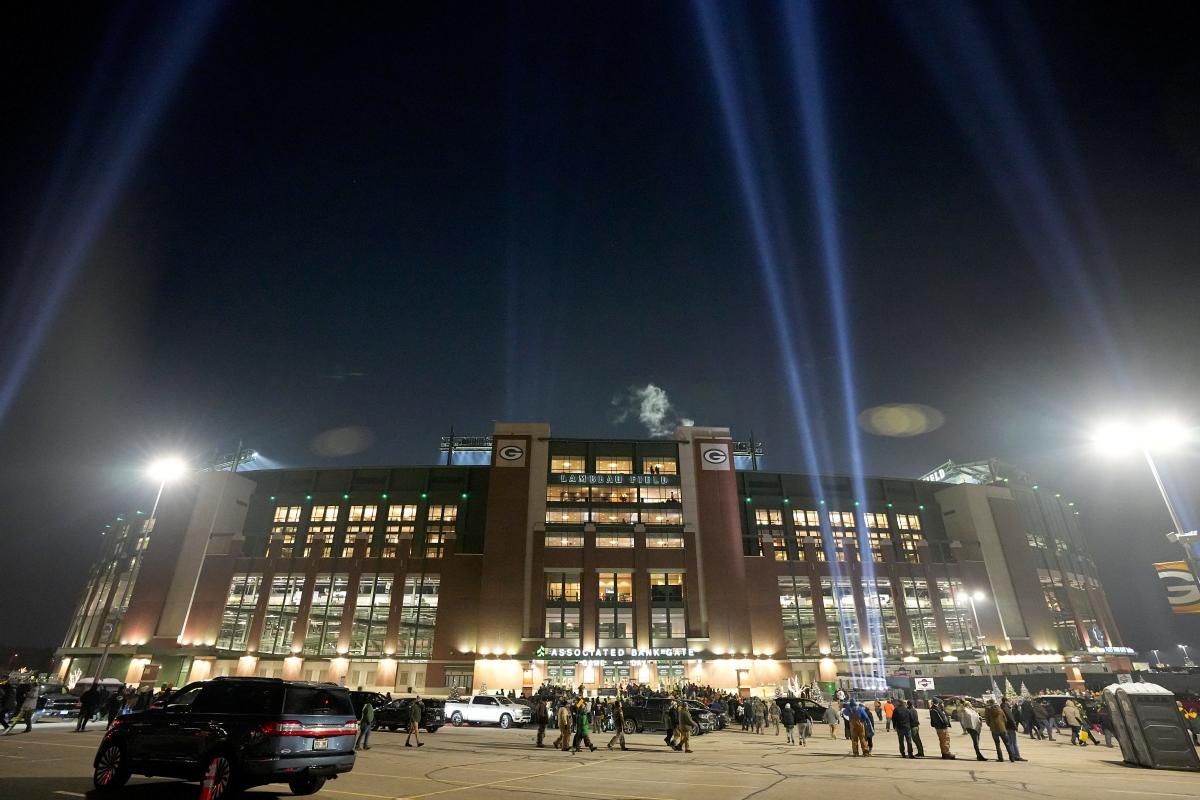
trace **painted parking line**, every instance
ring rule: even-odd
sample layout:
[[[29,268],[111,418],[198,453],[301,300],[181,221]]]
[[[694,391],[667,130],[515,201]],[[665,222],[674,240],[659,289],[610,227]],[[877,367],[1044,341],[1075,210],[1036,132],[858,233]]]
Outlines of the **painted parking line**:
[[[416,800],[420,798],[489,787],[524,780],[558,774],[579,769],[588,765],[584,764],[575,764],[557,769],[544,772],[493,781],[471,784],[407,796],[403,800]],[[618,761],[622,757],[618,756],[608,761]]]
[[[756,785],[744,784],[728,784],[681,781],[669,781],[649,779],[625,778],[616,778],[606,774],[603,780],[638,783],[650,783],[674,785],[721,788],[748,789],[760,789],[765,787]],[[480,766],[463,766],[455,765],[442,768],[460,771],[468,771],[491,772],[502,774],[515,774],[510,770],[498,770]],[[608,766],[606,761],[589,762],[588,766]],[[778,777],[773,774],[764,774],[763,777]],[[657,774],[662,774],[662,769],[652,770]],[[628,774],[629,770],[623,767],[622,774]]]

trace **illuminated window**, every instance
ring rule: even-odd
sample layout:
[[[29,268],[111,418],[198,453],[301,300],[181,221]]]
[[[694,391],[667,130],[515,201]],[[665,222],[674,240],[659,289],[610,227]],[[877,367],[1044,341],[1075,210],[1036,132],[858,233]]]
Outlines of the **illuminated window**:
[[[593,502],[602,503],[633,503],[637,501],[637,488],[630,486],[596,486],[591,491]]]
[[[441,558],[445,553],[445,545],[456,529],[458,507],[454,505],[431,505],[428,510],[424,541],[423,554],[425,558]],[[414,555],[420,555],[416,550],[414,542]]]
[[[369,656],[382,656],[384,651],[384,641],[389,617],[394,577],[390,575],[362,574],[359,581],[351,632],[350,655]]]
[[[922,579],[901,578],[900,582],[904,598],[905,611],[907,616],[914,645],[914,652],[918,654],[935,654],[941,652],[941,648],[930,595],[926,581]]]
[[[866,525],[870,528],[882,530],[889,530],[890,526],[887,515],[884,513],[867,512],[864,514]]]
[[[324,522],[335,523],[338,519],[339,507],[334,505],[319,505],[313,507],[310,516],[310,522]]]
[[[761,542],[764,537],[768,538],[772,543],[774,560],[781,561],[788,560],[789,555],[783,527],[783,512],[778,509],[761,509],[755,509],[755,519],[756,527]]]
[[[873,647],[882,646],[887,654],[898,654],[901,647],[900,631],[891,582],[886,578],[877,578],[874,582],[867,580],[862,581],[862,588],[868,628],[868,638]]]
[[[343,573],[333,574],[326,573],[316,575],[304,644],[304,653],[311,655],[336,655],[341,622],[347,599],[349,579],[348,574]]]
[[[858,619],[852,585],[849,579],[820,578],[822,601],[826,618],[826,628],[830,641],[831,653],[836,656],[850,655],[860,652]]]
[[[551,459],[551,473],[585,473],[585,458],[582,456],[553,456]]]
[[[654,509],[656,510],[648,510],[642,513],[642,522],[647,525],[680,526],[683,524],[682,515],[681,511],[663,510]]]
[[[290,654],[295,631],[296,620],[303,596],[305,575],[275,575],[272,581],[263,628],[258,649],[261,654]]]
[[[548,484],[546,491],[547,502],[568,503],[587,503],[590,496],[590,489],[586,486],[554,484]]]
[[[647,457],[642,459],[642,470],[644,474],[665,475],[673,475],[677,474],[677,463],[675,458],[671,457]]]
[[[684,548],[684,538],[681,533],[649,532],[646,535],[646,546],[649,548]]]
[[[936,580],[937,594],[946,628],[951,642],[951,649],[962,650],[972,649],[976,644],[973,640],[971,611],[969,604],[959,604],[957,597],[964,592],[961,581]]]
[[[680,639],[686,637],[686,615],[683,573],[652,573],[650,577],[651,591],[651,645],[656,646],[664,639]]]
[[[920,518],[916,515],[896,514],[897,526],[899,530],[921,530]]]
[[[587,522],[588,513],[586,509],[547,509],[546,514],[546,523],[551,524],[582,524]]]
[[[289,557],[295,555],[295,542],[302,510],[301,506],[277,506],[274,510],[272,533],[271,539],[282,543],[281,557]]]
[[[596,547],[611,548],[634,548],[634,538],[632,534],[602,535],[598,534],[596,537]]]
[[[603,572],[598,574],[598,638],[602,640],[622,639],[629,640],[634,639],[632,572]]]
[[[582,547],[584,542],[582,534],[576,533],[554,532],[548,532],[545,537],[545,547]]]
[[[904,560],[910,563],[921,563],[920,554],[918,547],[918,543],[922,540],[921,534],[905,530],[900,530],[895,535],[896,539],[899,543],[899,551]]]
[[[681,499],[679,487],[663,486],[657,487],[641,487],[639,490],[641,504],[673,503],[679,503]]]
[[[348,521],[353,522],[374,522],[377,516],[378,508],[376,505],[353,505],[349,507]]]
[[[598,456],[595,458],[596,464],[596,472],[606,474],[629,474],[633,472],[632,459],[625,457]]]
[[[399,544],[401,539],[411,540],[414,536],[417,513],[417,507],[414,503],[405,505],[390,505],[387,510],[387,515],[384,535],[380,555],[385,558],[396,558],[399,554]]]
[[[428,658],[431,654],[436,622],[440,584],[440,576],[436,574],[407,575],[404,584],[404,593],[402,597],[401,620],[398,643],[397,655],[401,657],[416,658]]]
[[[856,527],[855,517],[853,512],[839,511],[829,511],[830,526],[835,528],[852,529]]]
[[[795,659],[820,658],[817,638],[816,625],[811,584],[807,577],[780,576],[778,580],[781,611],[788,657]]]
[[[351,531],[351,529],[358,526],[347,526],[347,531],[342,548],[342,557],[346,558],[365,557],[371,538],[370,532]]]
[[[856,533],[852,530],[835,529],[831,531],[831,536],[835,549],[835,557],[837,561],[842,562],[847,561],[847,543],[854,544],[857,542]]]
[[[794,527],[816,530],[819,536],[820,526],[819,513],[815,510],[793,509],[792,514]]]
[[[606,509],[593,509],[591,513],[591,521],[598,524],[614,524],[629,525],[638,522],[638,513],[635,511],[628,511],[605,508]]]
[[[580,635],[580,577],[578,573],[547,572],[545,576],[546,586],[545,602],[546,608],[546,619],[545,636],[549,638],[578,640]]]
[[[1047,543],[1045,537],[1036,535],[1028,532],[1026,535],[1028,545],[1033,548],[1042,549],[1047,549]]]
[[[333,549],[336,525],[326,526],[309,526],[309,555],[319,552],[321,558],[333,558]]]
[[[349,509],[345,538],[342,549],[342,558],[365,557],[367,553],[366,549],[370,542],[374,533],[378,507],[374,505],[352,505]],[[356,553],[356,547],[360,544],[364,546]]]
[[[262,576],[258,574],[244,575],[233,575],[216,644],[217,649],[234,650],[245,650],[250,626],[257,606]]]

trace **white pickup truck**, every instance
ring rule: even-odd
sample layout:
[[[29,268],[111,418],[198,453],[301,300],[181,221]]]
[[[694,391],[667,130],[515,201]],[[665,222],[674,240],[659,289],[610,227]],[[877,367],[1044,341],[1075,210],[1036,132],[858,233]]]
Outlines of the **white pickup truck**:
[[[456,701],[446,701],[444,710],[445,718],[457,727],[466,724],[496,724],[505,729],[514,725],[522,726],[531,720],[531,709],[504,696],[482,695],[475,695]]]

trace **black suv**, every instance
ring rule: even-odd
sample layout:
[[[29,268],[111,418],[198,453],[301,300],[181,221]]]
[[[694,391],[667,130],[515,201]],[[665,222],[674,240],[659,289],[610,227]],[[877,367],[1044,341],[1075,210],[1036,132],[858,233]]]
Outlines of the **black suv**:
[[[406,731],[409,723],[410,705],[415,702],[415,698],[401,698],[392,701],[382,707],[375,710],[375,728],[394,731]],[[440,700],[423,698],[424,711],[422,716],[421,727],[432,734],[445,725],[444,710],[444,701]]]
[[[630,734],[648,731],[664,731],[668,728],[667,715],[671,701],[669,698],[651,697],[647,698],[635,697],[627,700],[624,706],[624,733]],[[715,718],[713,714],[696,701],[689,701],[689,713],[693,720],[693,734],[698,736],[715,728]]]
[[[779,697],[774,700],[782,712],[784,704],[790,704],[797,720],[801,719],[801,714],[807,717],[813,724],[823,724],[826,707],[810,699],[791,697]]]
[[[293,793],[300,795],[316,793],[330,777],[352,770],[355,760],[354,745],[358,727],[348,691],[340,686],[263,678],[219,678],[187,685],[169,697],[164,705],[120,716],[104,736],[94,760],[94,785],[101,791],[120,788],[132,774],[173,777],[196,781],[213,774],[213,800],[246,788],[271,783],[288,783]]]

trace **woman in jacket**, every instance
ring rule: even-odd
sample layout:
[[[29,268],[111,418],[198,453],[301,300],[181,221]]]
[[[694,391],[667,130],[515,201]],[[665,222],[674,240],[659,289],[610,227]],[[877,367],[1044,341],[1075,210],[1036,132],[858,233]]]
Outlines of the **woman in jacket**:
[[[823,720],[830,728],[830,738],[836,740],[836,735],[837,729],[841,721],[841,714],[832,700],[825,710]]]
[[[576,732],[572,744],[572,751],[576,753],[580,752],[580,743],[586,744],[590,751],[596,751],[595,747],[590,740],[591,724],[590,718],[591,714],[590,708],[582,698],[577,703],[575,713]]]
[[[985,709],[984,720],[988,725],[997,754],[997,761],[1004,762],[1001,746],[1008,752],[1010,760],[1014,760],[1009,745],[1007,731],[1008,719],[1004,711],[993,700],[989,700]]]
[[[1066,700],[1062,714],[1064,722],[1071,730],[1071,739],[1070,744],[1075,745],[1079,745],[1079,735],[1082,725],[1082,715],[1078,706],[1073,700]]]
[[[983,722],[980,716],[969,700],[964,700],[959,710],[959,720],[964,730],[971,738],[976,755],[977,761],[986,761],[986,758],[979,749],[979,740]]]
[[[795,744],[794,730],[795,724],[795,715],[790,704],[788,702],[780,713],[780,721],[786,732],[787,744]]]

